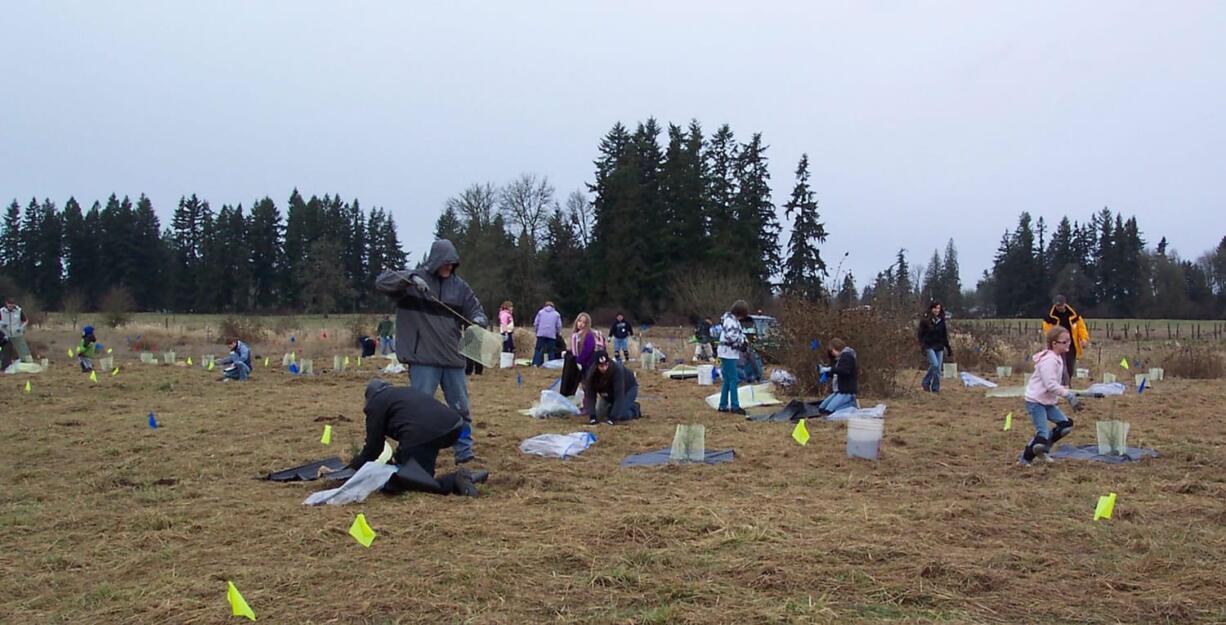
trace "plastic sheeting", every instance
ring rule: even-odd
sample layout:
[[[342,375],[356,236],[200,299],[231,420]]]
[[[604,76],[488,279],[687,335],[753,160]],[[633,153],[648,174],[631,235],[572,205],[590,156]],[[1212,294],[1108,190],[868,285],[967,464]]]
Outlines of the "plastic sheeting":
[[[1101,462],[1111,464],[1125,464],[1141,460],[1145,458],[1154,458],[1160,456],[1155,449],[1127,447],[1121,455],[1100,455],[1097,444],[1080,446],[1062,445],[1049,453],[1050,457],[1058,459],[1083,460]]]
[[[744,408],[782,404],[773,394],[773,385],[769,383],[754,385],[746,385],[738,388],[739,407]],[[711,409],[718,409],[719,405],[720,393],[717,392],[706,397],[706,402]]]
[[[1122,383],[1115,382],[1111,383],[1096,383],[1084,390],[1075,390],[1074,392],[1081,396],[1092,396],[1096,397],[1119,396],[1125,394],[1126,386]]]
[[[802,419],[820,417],[819,409],[820,401],[813,401],[807,402],[797,399],[792,399],[783,409],[771,414],[748,415],[746,420],[755,421],[792,422]]]
[[[313,506],[326,504],[331,505],[341,505],[364,501],[371,493],[382,488],[399,468],[394,465],[371,463],[367,462],[351,478],[338,488],[313,493],[304,500],[303,504]]]
[[[631,455],[623,459],[620,466],[627,467],[666,465],[670,463],[671,448],[662,449]],[[733,461],[736,453],[732,448],[727,450],[709,451],[705,453],[702,463],[707,464],[719,464]]]
[[[545,361],[542,365],[543,368],[548,369],[555,369],[559,370],[563,368],[564,364],[564,359],[557,359],[553,360]]]
[[[855,418],[866,418],[883,419],[886,411],[886,404],[878,404],[871,408],[848,407],[835,412],[824,418],[829,421],[844,421]]]
[[[963,384],[967,387],[977,387],[994,388],[998,387],[998,384],[966,372],[961,372],[959,376]]]
[[[346,463],[336,456],[310,462],[299,466],[286,469],[268,474],[265,479],[277,482],[304,481],[312,481],[320,478],[319,471],[323,466],[333,471],[337,471],[345,467]],[[333,474],[329,474],[322,477],[333,478]]]
[[[699,376],[697,367],[684,365],[677,365],[672,368],[661,373],[664,378],[677,380],[688,379],[695,379]]]
[[[502,339],[500,335],[475,325],[469,325],[465,329],[459,345],[459,352],[469,359],[480,363],[486,367],[491,368],[498,368],[502,349]]]
[[[32,373],[39,373],[43,372],[43,367],[37,363],[29,363],[17,361],[13,361],[8,368],[3,371],[7,374]]]
[[[567,434],[545,434],[532,437],[521,442],[520,451],[525,454],[566,459],[567,457],[577,455],[596,442],[596,438],[591,432],[575,432]]]
[[[406,372],[407,368],[403,364],[397,363],[388,364],[388,365],[381,369],[381,373],[388,374],[402,374]]]
[[[986,392],[985,397],[1000,398],[1024,397],[1025,386],[999,386],[995,388],[991,388]]]

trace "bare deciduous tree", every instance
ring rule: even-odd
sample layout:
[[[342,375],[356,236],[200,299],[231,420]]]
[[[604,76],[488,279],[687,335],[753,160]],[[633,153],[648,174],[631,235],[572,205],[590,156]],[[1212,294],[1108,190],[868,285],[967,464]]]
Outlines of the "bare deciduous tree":
[[[588,247],[592,239],[592,230],[594,223],[594,208],[582,190],[577,189],[569,194],[566,201],[567,214],[575,227],[576,233],[583,247]]]
[[[464,189],[459,195],[449,198],[444,206],[460,217],[461,222],[468,224],[475,224],[482,227],[489,225],[493,221],[499,193],[492,184],[488,183],[475,183]]]
[[[517,235],[526,234],[534,244],[539,244],[543,236],[550,209],[554,204],[554,187],[548,182],[548,177],[525,173],[506,185],[501,191],[499,208],[512,228],[512,234]]]

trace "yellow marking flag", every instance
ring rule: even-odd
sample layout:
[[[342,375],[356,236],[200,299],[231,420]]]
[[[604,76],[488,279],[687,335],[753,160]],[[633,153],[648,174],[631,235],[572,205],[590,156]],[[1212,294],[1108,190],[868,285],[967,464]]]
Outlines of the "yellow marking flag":
[[[213,360],[210,360],[207,369],[209,371],[213,371],[215,367],[215,364]]]
[[[1110,520],[1112,517],[1113,510],[1116,499],[1116,493],[1112,492],[1107,495],[1099,497],[1094,516],[1094,520],[1097,521],[1104,518]]]
[[[1008,431],[1011,429],[1012,421],[1012,412],[1009,412],[1005,417],[1004,428],[1003,426],[1003,431]]]
[[[1120,362],[1120,366],[1125,369],[1130,369],[1130,368],[1129,364],[1126,358],[1122,358]]]
[[[804,419],[800,419],[792,432],[792,438],[799,444],[803,446],[806,445],[810,437],[806,427]]]
[[[71,358],[75,355],[72,349],[70,347],[67,351],[67,354],[69,358]]]
[[[264,366],[267,367],[269,366],[269,359],[270,358],[266,357],[264,359]]]
[[[331,425],[324,425],[323,433],[320,440],[321,444],[326,445],[330,445],[331,441],[332,431]]]
[[[361,356],[357,356],[356,359],[356,366],[360,368],[361,366],[361,360],[362,360]]]
[[[24,387],[24,392],[28,394],[29,393],[31,393],[31,385],[30,381],[27,380]]]
[[[365,547],[369,548],[376,536],[376,534],[369,526],[363,513],[359,513],[356,517],[349,529],[349,534],[356,540]]]
[[[113,353],[113,348],[108,348],[107,350],[107,354],[109,355]]]
[[[350,360],[349,356],[345,356],[343,363],[344,367],[348,368],[350,364]]]
[[[90,375],[90,381],[96,384],[98,383],[98,379],[96,375],[96,371],[91,370]]]
[[[192,358],[189,356],[187,359],[186,363],[188,366],[192,366],[193,364]]]
[[[227,599],[230,604],[233,616],[244,616],[253,621],[257,619],[254,613],[231,580],[227,582]]]
[[[113,377],[118,375],[120,369],[117,365],[117,367],[115,367],[111,373]]]

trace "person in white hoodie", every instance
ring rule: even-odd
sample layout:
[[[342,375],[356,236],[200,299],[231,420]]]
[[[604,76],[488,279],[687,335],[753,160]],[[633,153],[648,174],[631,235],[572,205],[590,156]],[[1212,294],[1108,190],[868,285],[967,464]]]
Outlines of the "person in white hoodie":
[[[1061,412],[1058,405],[1060,399],[1065,398],[1076,412],[1083,408],[1074,393],[1062,384],[1065,364],[1064,355],[1071,347],[1071,337],[1069,331],[1057,325],[1046,333],[1046,349],[1033,355],[1034,370],[1025,389],[1024,396],[1025,407],[1035,427],[1035,434],[1024,450],[1019,464],[1028,465],[1037,458],[1051,462],[1048,452],[1056,442],[1068,434],[1073,426],[1073,421]],[[1054,428],[1049,428],[1048,422],[1055,424]]]

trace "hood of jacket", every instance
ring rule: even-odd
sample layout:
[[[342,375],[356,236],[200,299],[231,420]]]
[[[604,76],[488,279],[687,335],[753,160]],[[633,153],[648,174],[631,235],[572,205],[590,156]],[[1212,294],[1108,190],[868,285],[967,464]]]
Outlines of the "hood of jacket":
[[[1044,350],[1036,353],[1032,356],[1032,360],[1037,366],[1042,361],[1049,358],[1061,359],[1061,357],[1053,351],[1049,349]]]
[[[428,272],[432,274],[436,273],[439,268],[446,264],[451,264],[455,266],[453,270],[459,266],[460,260],[458,252],[452,242],[446,239],[441,239],[433,242],[430,252],[423,266]]]
[[[365,390],[365,398],[368,402],[377,394],[391,386],[388,382],[379,378],[375,378],[369,382]]]

